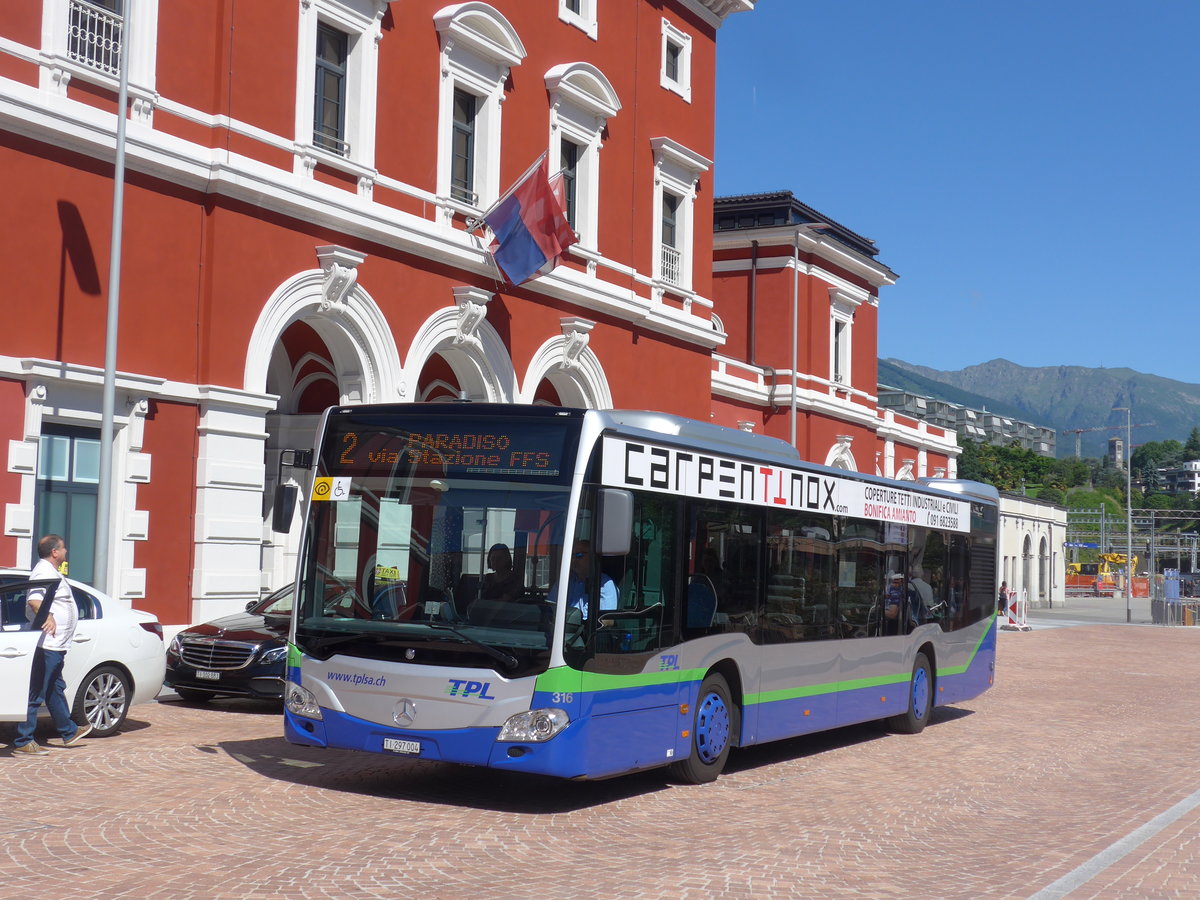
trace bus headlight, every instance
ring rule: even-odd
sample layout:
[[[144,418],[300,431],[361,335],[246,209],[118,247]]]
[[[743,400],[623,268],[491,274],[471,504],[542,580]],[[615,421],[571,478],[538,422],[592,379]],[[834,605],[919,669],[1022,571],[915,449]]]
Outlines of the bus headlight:
[[[285,684],[285,703],[288,710],[296,715],[318,720],[323,718],[320,708],[315,697],[311,692],[290,681]]]
[[[504,724],[497,738],[498,742],[543,742],[552,738],[564,729],[569,723],[569,716],[565,710],[554,708],[547,708],[520,713],[509,718]]]

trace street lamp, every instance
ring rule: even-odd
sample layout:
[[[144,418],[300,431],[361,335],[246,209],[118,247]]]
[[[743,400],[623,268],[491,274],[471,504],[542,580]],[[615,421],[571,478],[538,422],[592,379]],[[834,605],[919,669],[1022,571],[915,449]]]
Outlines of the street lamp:
[[[1113,411],[1126,411],[1126,426],[1127,434],[1125,449],[1127,531],[1127,551],[1126,558],[1127,566],[1126,605],[1126,622],[1131,624],[1131,597],[1133,586],[1132,537],[1132,506],[1131,483],[1131,408],[1125,407],[1112,407]]]

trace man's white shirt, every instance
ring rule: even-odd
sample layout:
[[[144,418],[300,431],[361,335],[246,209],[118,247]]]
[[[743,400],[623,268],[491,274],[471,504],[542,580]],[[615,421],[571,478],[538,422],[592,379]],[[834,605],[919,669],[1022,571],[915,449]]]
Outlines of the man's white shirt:
[[[78,609],[72,592],[67,582],[48,560],[41,559],[30,572],[29,580],[43,580],[58,579],[58,585],[53,594],[51,613],[54,617],[56,628],[55,635],[46,634],[41,645],[45,650],[65,651],[70,649],[72,638],[78,622]],[[45,602],[43,589],[33,589],[29,591],[30,600],[41,596]]]

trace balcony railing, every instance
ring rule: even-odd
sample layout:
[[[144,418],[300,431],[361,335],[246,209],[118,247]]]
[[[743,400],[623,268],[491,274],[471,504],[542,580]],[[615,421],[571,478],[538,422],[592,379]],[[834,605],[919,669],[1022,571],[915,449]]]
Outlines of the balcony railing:
[[[351,149],[349,143],[339,138],[335,135],[319,130],[314,130],[313,141],[314,146],[326,151],[342,157],[349,157]]]
[[[660,279],[667,283],[678,286],[682,284],[682,255],[679,250],[664,243],[661,247],[660,266]]]
[[[114,77],[119,76],[123,28],[123,16],[93,5],[85,0],[70,0],[69,15],[68,56],[71,60]]]

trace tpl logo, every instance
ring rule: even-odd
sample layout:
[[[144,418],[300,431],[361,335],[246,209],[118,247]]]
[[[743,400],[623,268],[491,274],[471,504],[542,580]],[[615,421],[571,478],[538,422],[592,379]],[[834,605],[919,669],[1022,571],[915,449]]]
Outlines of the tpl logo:
[[[678,654],[665,654],[660,656],[660,660],[659,671],[674,671],[680,669]]]
[[[452,697],[475,697],[479,699],[495,700],[496,698],[488,693],[491,686],[491,682],[483,682],[453,679],[448,679],[448,686],[445,692]]]

